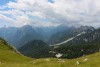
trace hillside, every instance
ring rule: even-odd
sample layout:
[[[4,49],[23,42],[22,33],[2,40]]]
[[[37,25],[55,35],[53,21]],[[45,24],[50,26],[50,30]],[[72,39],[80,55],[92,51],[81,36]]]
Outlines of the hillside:
[[[100,67],[100,63],[99,65],[100,61],[100,53],[99,52],[97,53],[86,56],[81,57],[81,58],[73,59],[69,60],[71,59],[61,59],[51,58],[37,59],[30,59],[21,55],[17,54],[13,49],[13,48],[10,47],[7,43],[8,42],[6,42],[2,39],[0,37],[0,67]],[[79,62],[79,64],[76,63]]]
[[[61,43],[55,44],[54,47],[53,52],[58,53],[59,53],[63,54],[62,58],[72,58],[70,59],[75,58],[82,56],[94,53],[100,51],[100,29],[95,29],[97,30],[87,30],[82,33],[79,34],[74,37],[70,38],[67,40]]]
[[[17,62],[28,61],[30,59],[23,56],[19,55],[21,54],[16,53],[14,49],[10,46],[8,45],[6,41],[1,38],[0,39],[0,62]]]
[[[49,52],[51,48],[50,47],[50,46],[41,40],[34,40],[32,41],[28,43],[27,43],[19,49],[18,49],[23,55],[34,58],[45,58],[50,57],[50,56]]]

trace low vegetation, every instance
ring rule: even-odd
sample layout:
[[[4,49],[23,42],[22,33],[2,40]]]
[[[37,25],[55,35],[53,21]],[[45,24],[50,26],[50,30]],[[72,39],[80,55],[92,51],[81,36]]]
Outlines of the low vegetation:
[[[5,42],[5,41],[0,39],[0,67],[100,67],[100,53],[99,52],[97,53],[86,56],[80,57],[82,58],[70,59],[65,59],[53,58],[49,58],[35,59],[29,58],[21,55],[17,53],[6,43]]]

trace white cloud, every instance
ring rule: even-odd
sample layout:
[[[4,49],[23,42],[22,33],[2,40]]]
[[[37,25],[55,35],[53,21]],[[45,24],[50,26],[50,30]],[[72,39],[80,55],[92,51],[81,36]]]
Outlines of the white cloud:
[[[5,16],[1,14],[0,15],[0,19],[4,19],[2,20],[9,22],[14,22],[14,20],[12,20],[12,19]]]
[[[54,3],[47,2],[49,1],[47,0],[16,0],[16,2],[12,2],[6,3],[8,4],[1,9],[1,8],[0,6],[1,11],[0,9],[0,14],[4,16],[6,16],[3,14],[9,14],[12,16],[10,17],[5,17],[8,18],[11,20],[15,20],[14,22],[16,26],[20,26],[28,24],[40,26],[49,26],[62,24],[73,25],[89,25],[93,26],[98,27],[100,23],[100,18],[99,20],[100,14],[99,15],[100,11],[100,0],[54,0]],[[11,10],[3,10],[3,8],[8,8]],[[45,19],[49,20],[47,21],[43,20]],[[4,20],[6,20],[5,18]]]

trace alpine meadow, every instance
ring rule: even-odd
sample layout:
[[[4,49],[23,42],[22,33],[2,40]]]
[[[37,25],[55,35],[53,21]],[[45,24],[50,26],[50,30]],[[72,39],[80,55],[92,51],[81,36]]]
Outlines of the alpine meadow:
[[[0,0],[0,67],[100,67],[100,0]]]

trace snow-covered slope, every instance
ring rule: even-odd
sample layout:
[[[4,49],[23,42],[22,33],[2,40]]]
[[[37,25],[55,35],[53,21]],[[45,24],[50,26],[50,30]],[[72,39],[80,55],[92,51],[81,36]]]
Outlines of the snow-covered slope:
[[[60,45],[61,45],[70,41],[79,36],[83,34],[85,34],[85,32],[83,32],[79,34],[74,37],[72,37],[60,43],[56,44],[55,45],[55,46]]]

